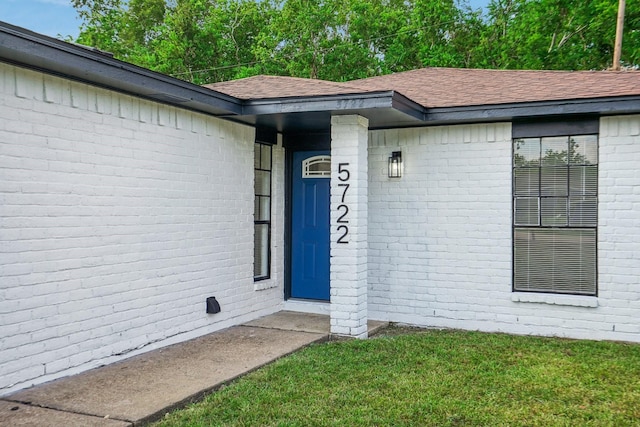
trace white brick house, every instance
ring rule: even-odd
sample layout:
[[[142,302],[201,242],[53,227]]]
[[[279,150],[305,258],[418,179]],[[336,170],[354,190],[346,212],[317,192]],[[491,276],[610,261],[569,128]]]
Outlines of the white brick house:
[[[365,338],[367,318],[425,326],[640,342],[640,72],[522,72],[478,70],[428,69],[345,83],[262,76],[202,88],[118,61],[106,55],[0,23],[0,395],[204,334],[284,309],[329,313],[333,333]],[[389,177],[389,163],[393,153],[401,153],[400,177]],[[206,313],[205,300],[215,295],[221,312]]]

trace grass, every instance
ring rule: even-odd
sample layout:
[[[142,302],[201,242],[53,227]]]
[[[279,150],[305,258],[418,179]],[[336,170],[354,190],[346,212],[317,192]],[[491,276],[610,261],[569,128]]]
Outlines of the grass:
[[[606,342],[584,341],[445,330],[434,330],[406,333],[392,328],[386,335],[365,341],[340,341],[312,346],[252,373],[207,397],[204,401],[167,415],[157,426],[610,426],[640,425],[640,345]]]

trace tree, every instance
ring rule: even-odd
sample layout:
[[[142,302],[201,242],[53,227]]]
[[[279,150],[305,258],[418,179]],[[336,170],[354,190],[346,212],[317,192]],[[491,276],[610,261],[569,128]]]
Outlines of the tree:
[[[477,30],[480,21],[478,13],[471,12],[465,0],[458,2],[464,9],[457,8],[453,0],[418,0],[411,2],[400,0],[288,0],[277,4],[279,12],[265,31],[255,52],[262,64],[261,69],[267,72],[333,80],[348,80],[427,66],[463,66],[469,63],[464,44],[459,41],[471,39],[466,35]]]
[[[521,69],[605,69],[611,65],[618,0],[491,0],[486,17],[480,10],[472,10],[467,0],[102,0],[71,0],[83,22],[78,42],[112,52],[117,58],[199,84],[263,74],[284,75],[343,81],[430,66],[449,67]],[[623,66],[638,67],[640,59],[640,2],[628,2],[623,49]]]
[[[276,8],[278,12],[262,32],[253,51],[261,64],[255,69],[271,74],[283,74],[295,76],[333,80],[347,80],[374,75],[379,71],[379,60],[376,56],[375,49],[365,37],[371,36],[357,33],[362,30],[360,19],[373,11],[375,1],[371,2],[347,0],[289,0],[277,3]],[[361,13],[356,15],[352,10],[352,6]]]
[[[271,3],[265,2],[224,0],[220,1],[196,0],[179,0],[165,21],[160,36],[154,42],[151,47],[156,57],[148,66],[153,69],[198,83],[207,83],[237,78],[243,67],[255,63],[256,58],[252,51],[261,28],[266,27],[273,12]]]
[[[586,2],[581,0],[492,0],[489,6],[488,24],[482,42],[485,60],[478,65],[485,68],[526,69],[553,69],[576,70],[605,69],[611,66],[618,0],[599,0]],[[625,47],[622,58],[628,64],[639,64],[640,60],[638,51],[640,36],[631,24],[625,32]],[[627,21],[638,23],[640,19],[640,4],[631,1],[627,8]]]
[[[122,22],[124,18],[122,4],[122,0],[72,0],[72,3],[83,22],[80,34],[76,42],[98,48],[111,52],[117,57],[121,57],[125,53],[119,42],[122,28]]]
[[[426,66],[457,67],[462,65],[463,60],[456,45],[457,39],[465,30],[466,24],[463,11],[456,7],[453,0],[417,0],[413,2],[408,2],[406,26],[399,31],[394,38],[394,43],[387,52],[386,62],[395,71],[418,68]]]
[[[83,22],[77,42],[112,52],[118,58],[157,71],[197,83],[206,83],[235,78],[242,69],[237,64],[253,64],[256,59],[252,51],[256,38],[273,13],[273,3],[268,1],[226,0],[72,0]]]

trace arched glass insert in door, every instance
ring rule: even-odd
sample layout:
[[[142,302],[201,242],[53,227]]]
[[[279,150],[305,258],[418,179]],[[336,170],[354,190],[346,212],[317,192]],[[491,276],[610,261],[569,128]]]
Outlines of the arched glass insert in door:
[[[329,156],[319,155],[321,156],[314,156],[307,159],[303,160],[302,167],[302,178],[329,178],[331,174],[331,157]]]

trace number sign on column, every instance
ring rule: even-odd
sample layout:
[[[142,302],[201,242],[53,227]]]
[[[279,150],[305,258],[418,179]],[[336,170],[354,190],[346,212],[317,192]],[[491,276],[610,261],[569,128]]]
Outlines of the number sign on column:
[[[341,204],[337,206],[337,210],[340,215],[336,222],[339,224],[337,228],[338,232],[341,233],[337,240],[337,243],[342,244],[349,244],[348,240],[349,230],[348,226],[349,222],[348,216],[349,212],[349,208],[345,201],[345,197],[349,188],[350,184],[349,185],[350,173],[348,167],[350,163],[338,163],[338,180],[342,182],[338,183],[338,187],[343,189],[341,197]]]

